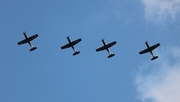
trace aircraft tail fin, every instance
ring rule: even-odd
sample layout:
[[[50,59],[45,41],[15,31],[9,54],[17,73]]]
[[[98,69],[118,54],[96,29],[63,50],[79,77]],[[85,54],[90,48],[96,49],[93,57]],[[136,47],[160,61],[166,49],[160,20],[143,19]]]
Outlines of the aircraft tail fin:
[[[107,57],[110,58],[112,57],[115,56],[115,54],[111,54]]]
[[[33,50],[37,49],[37,47],[33,47],[29,50],[31,51],[35,51]]]
[[[158,58],[158,56],[152,56],[154,57],[150,60],[154,60]]]
[[[73,53],[73,57],[74,56],[80,53],[80,51],[76,51]]]

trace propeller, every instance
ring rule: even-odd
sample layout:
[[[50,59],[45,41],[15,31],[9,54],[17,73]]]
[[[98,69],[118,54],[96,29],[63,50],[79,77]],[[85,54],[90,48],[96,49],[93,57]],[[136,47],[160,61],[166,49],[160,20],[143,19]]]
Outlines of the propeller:
[[[26,31],[24,31],[23,34],[26,34]]]
[[[68,38],[70,38],[69,34],[67,37]]]

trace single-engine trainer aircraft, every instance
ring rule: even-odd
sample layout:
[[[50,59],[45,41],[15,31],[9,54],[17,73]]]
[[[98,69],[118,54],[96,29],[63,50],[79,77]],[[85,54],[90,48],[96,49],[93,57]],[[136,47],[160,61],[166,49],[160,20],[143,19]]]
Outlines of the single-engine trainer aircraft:
[[[65,49],[71,47],[72,47],[73,51],[74,51],[73,56],[74,56],[80,53],[80,51],[76,51],[75,47],[74,49],[74,45],[75,45],[81,41],[83,40],[80,38],[76,40],[72,41],[71,42],[69,35],[67,38],[69,43],[61,47],[61,49]]]
[[[108,44],[105,43],[104,39],[102,39],[102,41],[104,45],[104,46],[101,47],[96,49],[96,52],[104,50],[108,50],[107,51],[109,54],[108,58],[110,58],[114,56],[116,54],[112,54],[109,49],[111,47],[116,44],[116,41],[114,41]]]
[[[34,36],[28,37],[26,34],[26,32],[23,33],[25,37],[25,39],[17,43],[19,45],[27,43],[29,44],[31,48],[30,51],[34,51],[33,50],[37,49],[37,47],[34,47],[31,42],[31,41],[37,37],[38,37],[38,34],[32,35]]]
[[[150,47],[148,43],[149,42],[145,42],[145,43],[147,47],[148,48],[138,53],[141,54],[143,54],[149,52],[150,52],[152,56],[151,60],[154,60],[158,58],[158,56],[154,56],[153,52],[152,51],[158,47],[159,45],[160,47],[160,43],[158,43]]]

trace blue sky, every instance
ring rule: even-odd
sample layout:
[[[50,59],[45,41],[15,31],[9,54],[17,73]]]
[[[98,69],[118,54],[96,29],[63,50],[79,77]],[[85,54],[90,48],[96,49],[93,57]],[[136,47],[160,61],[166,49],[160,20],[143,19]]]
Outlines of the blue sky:
[[[74,102],[168,102],[174,98],[173,102],[179,102],[179,93],[173,91],[180,89],[180,83],[177,83],[180,78],[176,72],[180,72],[179,58],[180,28],[180,0],[93,0],[90,1],[80,0],[75,1],[71,0],[33,0],[29,1],[25,0],[8,0],[4,1],[0,1],[0,32],[1,36],[0,41],[0,50],[1,54],[0,61],[0,101],[3,102]],[[152,45],[159,42],[161,45],[158,49],[154,50],[154,54],[160,57],[154,61],[150,61],[151,57],[150,54],[140,55],[138,52],[146,48],[144,41],[149,41],[149,44]],[[103,45],[101,41],[103,37],[107,43],[117,40],[117,44],[110,49],[112,53],[116,54],[112,59],[107,59],[108,53],[105,51],[95,53],[95,49]],[[66,36],[70,36],[71,40],[82,38],[81,42],[74,47],[82,53],[76,56],[72,56],[73,52],[72,49],[61,50],[60,47],[67,43]],[[37,47],[37,51],[29,52],[30,46],[26,44],[18,46],[17,42],[24,39],[23,32],[25,31],[30,36],[37,33],[39,37],[32,41],[32,44]],[[173,98],[166,97],[172,93],[176,93]],[[170,78],[177,80],[169,82]],[[162,91],[168,88],[168,92]],[[162,86],[160,91],[158,87]]]

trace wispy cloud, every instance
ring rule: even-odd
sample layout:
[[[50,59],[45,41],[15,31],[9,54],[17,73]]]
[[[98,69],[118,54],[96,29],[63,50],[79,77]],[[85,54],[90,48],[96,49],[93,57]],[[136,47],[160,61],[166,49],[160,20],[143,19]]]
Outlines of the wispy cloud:
[[[171,20],[175,20],[178,13],[179,11],[180,13],[180,0],[141,0],[145,8],[145,17],[148,21],[159,22],[157,23],[161,22],[161,23],[168,19],[169,17]]]
[[[180,102],[180,48],[178,47],[168,47],[163,49],[157,53],[160,53],[158,54],[160,58],[152,62],[145,64],[141,67],[141,72],[137,75],[136,80],[137,89],[139,96],[138,94],[138,98],[144,102]]]

